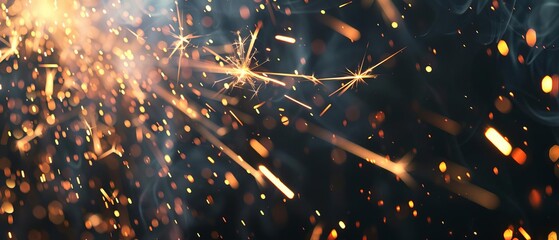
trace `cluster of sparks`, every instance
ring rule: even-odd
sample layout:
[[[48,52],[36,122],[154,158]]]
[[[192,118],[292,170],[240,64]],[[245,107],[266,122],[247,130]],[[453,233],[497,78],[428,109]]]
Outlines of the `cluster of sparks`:
[[[248,173],[262,187],[270,183],[289,199],[297,198],[299,194],[269,169],[264,161],[245,160],[223,137],[255,121],[251,115],[233,107],[237,105],[248,105],[250,101],[231,94],[233,89],[249,89],[255,99],[264,85],[295,92],[296,87],[285,82],[287,78],[301,85],[324,86],[329,81],[342,82],[341,87],[327,93],[329,97],[339,96],[377,76],[375,69],[400,54],[404,49],[397,50],[369,68],[364,58],[354,71],[348,69],[347,75],[318,77],[313,74],[276,72],[263,70],[269,60],[259,61],[256,47],[260,30],[265,27],[260,21],[246,38],[238,31],[234,42],[220,50],[208,40],[201,46],[192,45],[192,40],[211,39],[211,35],[197,35],[187,31],[188,26],[177,2],[174,9],[163,9],[174,22],[152,28],[153,35],[160,34],[164,40],[154,43],[147,32],[140,27],[144,16],[135,16],[120,10],[130,5],[117,1],[102,5],[95,1],[17,0],[9,4],[1,3],[0,30],[1,39],[0,61],[6,68],[3,77],[17,79],[0,81],[1,101],[6,102],[0,113],[21,111],[8,116],[11,125],[5,124],[0,137],[0,144],[30,161],[31,171],[3,169],[9,193],[1,196],[1,213],[8,216],[7,220],[11,225],[17,208],[34,204],[33,215],[38,218],[47,218],[56,225],[71,225],[64,216],[63,205],[79,202],[83,188],[97,189],[102,203],[107,209],[114,209],[112,216],[88,212],[84,220],[86,228],[101,233],[116,231],[123,238],[138,237],[134,229],[141,220],[130,218],[125,206],[138,203],[123,190],[122,182],[112,180],[109,188],[78,174],[70,174],[58,163],[95,165],[101,160],[118,161],[118,168],[133,169],[139,164],[157,162],[157,175],[162,178],[174,178],[171,168],[177,154],[161,149],[174,149],[176,133],[169,125],[180,115],[188,123],[183,127],[186,133],[195,132],[198,136],[191,140],[197,145],[207,142],[215,152],[208,155],[208,161],[213,164],[222,153]],[[411,154],[395,161],[369,150],[311,122],[303,121],[301,131],[327,142],[391,173],[412,189],[418,185],[410,174]],[[450,169],[463,169],[460,165],[442,162],[438,167],[445,176],[445,186],[451,191],[489,209],[495,209],[500,203],[496,195],[465,180],[457,180]],[[49,188],[64,196],[64,200],[53,200],[46,208],[37,203],[24,203],[10,196],[16,186],[25,194],[36,188],[46,192]],[[489,127],[484,135],[506,156],[511,156],[519,164],[523,164],[528,156],[521,148],[514,148],[495,128]],[[420,119],[456,136],[460,130],[460,124],[439,114],[418,108]],[[360,38],[359,31],[332,17],[323,14],[321,21],[353,42]],[[252,138],[249,144],[264,160],[270,156],[270,146]],[[313,113],[313,105],[283,92],[282,99]],[[240,173],[230,170],[224,176],[226,185],[237,188]],[[164,205],[178,214],[189,208],[179,200]],[[147,220],[150,231],[171,220],[157,217]],[[275,39],[288,44],[295,44],[297,39],[277,34]],[[182,74],[185,68],[200,73],[200,79]],[[281,124],[291,125],[286,114],[280,114]],[[84,148],[84,153],[73,153],[63,148]],[[122,27],[115,18],[121,18],[133,27]],[[268,103],[263,101],[252,107],[257,112]],[[399,20],[386,10],[393,27]],[[323,229],[318,223],[312,233],[313,238]],[[9,157],[0,156],[0,166],[6,166]],[[333,105],[329,104],[319,113],[321,118]],[[13,238],[15,233],[9,229],[4,237]],[[185,175],[187,181],[194,183],[192,175]],[[529,235],[524,229],[518,228],[523,236]],[[185,159],[179,149],[177,158]],[[387,1],[378,1],[388,9]],[[344,229],[346,224],[340,220],[339,226]],[[218,119],[224,116],[228,119],[219,123]],[[30,186],[34,179],[39,179],[35,186]],[[137,187],[145,183],[135,180]],[[337,236],[334,229],[329,236]],[[351,1],[338,6],[346,7]],[[545,80],[548,87],[551,78]]]

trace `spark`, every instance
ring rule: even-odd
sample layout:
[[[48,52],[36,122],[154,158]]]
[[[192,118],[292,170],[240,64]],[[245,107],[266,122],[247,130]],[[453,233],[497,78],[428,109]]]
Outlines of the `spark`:
[[[335,91],[330,94],[329,97],[337,93],[339,97],[340,96],[350,89],[355,87],[361,83],[366,83],[365,79],[369,79],[376,78],[379,74],[372,74],[373,70],[384,63],[397,55],[402,52],[406,48],[403,48],[387,57],[376,64],[364,70],[363,69],[365,58],[364,56],[362,60],[358,66],[356,71],[352,71],[348,69],[347,70],[350,75],[338,77],[323,78],[319,78],[318,81],[341,81],[348,80],[350,81],[343,85]]]
[[[255,139],[251,139],[249,142],[250,146],[261,156],[264,158],[266,158],[269,156],[269,152],[259,141]]]
[[[237,121],[241,126],[244,126],[243,122],[242,122],[232,110],[229,110],[229,111],[231,114]]]
[[[256,95],[261,84],[265,84],[272,83],[286,88],[286,83],[279,80],[275,77],[288,77],[304,79],[317,83],[318,81],[314,76],[274,72],[262,71],[257,70],[269,60],[259,63],[255,57],[257,50],[255,47],[255,43],[262,25],[261,24],[256,27],[255,32],[250,32],[250,36],[243,39],[238,31],[237,35],[237,39],[233,44],[235,53],[232,55],[223,56],[215,51],[208,47],[203,48],[214,56],[217,60],[221,61],[219,65],[206,62],[199,62],[191,61],[190,66],[201,70],[213,73],[229,75],[229,76],[216,82],[232,79],[230,82],[225,83],[225,89],[231,89],[237,87],[241,87],[245,85],[249,85]]]
[[[321,117],[330,109],[332,105],[330,104],[328,104],[322,111],[319,116]]]
[[[293,199],[294,195],[293,191],[291,190],[277,177],[264,166],[260,164],[259,168],[260,172],[271,182],[289,199]]]
[[[342,4],[338,6],[338,8],[342,8],[352,3],[352,1],[348,1],[348,2]]]
[[[196,36],[190,33],[190,34],[185,35],[183,26],[182,19],[177,1],[175,1],[176,8],[177,14],[177,19],[179,27],[179,34],[174,33],[170,34],[176,39],[172,44],[173,50],[169,56],[170,59],[178,50],[179,54],[179,60],[177,70],[177,83],[180,79],[180,75],[182,63],[182,59],[184,55],[184,53],[188,46],[190,46],[190,41],[193,39],[200,37],[201,36]],[[134,32],[133,34],[138,37]]]
[[[302,102],[287,95],[285,95],[283,96],[290,100],[302,106],[303,107],[309,109],[307,110],[312,110],[312,107],[304,103],[302,103]]]
[[[485,135],[488,140],[490,140],[493,145],[506,156],[510,155],[512,148],[511,144],[495,129],[491,127],[486,130]]]
[[[296,39],[291,37],[280,35],[276,35],[275,38],[276,40],[288,43],[293,44],[296,42]]]

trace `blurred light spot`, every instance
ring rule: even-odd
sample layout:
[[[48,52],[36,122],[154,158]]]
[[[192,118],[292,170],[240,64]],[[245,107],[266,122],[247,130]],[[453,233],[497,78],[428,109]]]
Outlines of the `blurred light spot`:
[[[525,152],[521,149],[519,148],[515,148],[512,152],[512,157],[518,164],[522,165],[526,162],[527,156]]]
[[[556,162],[559,158],[559,146],[557,145],[553,145],[549,150],[549,157],[551,161]]]
[[[527,42],[528,46],[533,47],[535,46],[537,39],[536,31],[533,29],[529,29],[526,34],[526,44]]]
[[[548,75],[546,75],[541,81],[541,87],[543,92],[546,93],[550,93],[553,89],[553,79]]]
[[[502,56],[507,56],[509,52],[509,49],[507,44],[504,40],[500,40],[498,43],[497,47],[499,52]]]
[[[439,169],[442,173],[446,172],[447,168],[447,166],[445,162],[444,161],[439,164]]]
[[[432,67],[429,65],[428,64],[425,68],[425,71],[429,73],[432,72]]]

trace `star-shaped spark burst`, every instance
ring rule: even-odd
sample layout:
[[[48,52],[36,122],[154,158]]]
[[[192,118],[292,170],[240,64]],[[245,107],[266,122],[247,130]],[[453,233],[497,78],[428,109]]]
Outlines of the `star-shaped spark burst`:
[[[180,13],[178,2],[175,2],[177,14],[177,20],[178,24],[179,34],[171,33],[171,35],[175,40],[171,45],[173,50],[169,56],[170,59],[178,50],[179,54],[179,59],[177,73],[177,82],[180,78],[180,74],[181,70],[182,60],[185,51],[190,45],[191,40],[201,36],[196,36],[192,33],[185,35],[182,21],[182,17]]]
[[[4,61],[5,60],[14,55],[18,55],[19,53],[17,49],[17,45],[18,46],[20,41],[18,33],[16,31],[12,31],[12,32],[7,42],[5,39],[0,38],[0,42],[4,43],[8,47],[0,49],[0,62]]]
[[[330,94],[329,96],[336,94],[339,96],[343,94],[350,89],[357,87],[357,85],[362,83],[366,83],[365,79],[369,79],[376,78],[379,74],[372,74],[372,71],[376,68],[392,58],[403,51],[406,48],[403,48],[389,56],[384,59],[373,66],[363,70],[363,68],[365,57],[362,60],[356,71],[352,71],[348,69],[347,70],[349,74],[346,76],[326,78],[321,78],[317,81],[341,81],[348,80],[350,81],[342,85],[342,86],[335,91]]]
[[[276,77],[289,77],[309,80],[317,83],[318,81],[314,76],[306,75],[262,71],[256,70],[269,61],[259,62],[255,57],[257,52],[255,45],[261,25],[258,25],[254,32],[251,32],[249,37],[242,38],[240,33],[237,31],[237,39],[233,44],[234,50],[234,54],[223,56],[215,51],[208,47],[203,48],[213,55],[219,61],[219,64],[205,62],[197,63],[192,61],[191,66],[208,72],[227,75],[227,77],[217,81],[232,80],[224,84],[224,89],[231,89],[237,87],[239,88],[246,85],[250,86],[251,90],[257,94],[260,86],[264,84],[272,83],[284,87],[287,85]]]

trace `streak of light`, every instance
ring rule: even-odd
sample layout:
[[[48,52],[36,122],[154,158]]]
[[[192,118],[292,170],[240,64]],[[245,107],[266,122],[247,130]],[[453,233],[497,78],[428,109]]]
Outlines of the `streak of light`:
[[[387,19],[389,23],[398,22],[398,20],[400,13],[395,6],[391,0],[378,0],[377,2],[380,7],[382,10],[383,14]]]
[[[531,237],[523,227],[519,227],[518,231],[519,229],[519,231],[526,240],[531,240]]]
[[[323,231],[323,228],[321,224],[317,224],[314,228],[311,235],[310,240],[319,240],[321,235],[322,235]]]
[[[50,99],[52,98],[54,81],[55,75],[57,70],[55,69],[47,69],[46,71],[45,90],[45,95]]]
[[[290,100],[302,106],[303,107],[309,109],[307,110],[312,110],[312,107],[299,101],[299,100],[293,98],[287,95],[285,95],[283,96]]]
[[[220,136],[227,134],[227,129],[223,127],[217,125],[211,121],[205,118],[201,118],[198,113],[200,108],[192,101],[188,101],[185,99],[180,99],[170,93],[166,91],[158,85],[151,86],[154,93],[155,93],[164,100],[171,104],[176,108],[182,112],[189,118],[192,120],[195,120],[203,125],[207,128],[215,132]]]
[[[198,125],[195,125],[196,130],[210,142],[214,145],[219,148],[228,156],[240,166],[245,169],[247,173],[253,176],[260,185],[264,185],[264,182],[260,172],[255,169],[249,164],[239,155],[236,153],[221,141],[214,135],[206,129]]]
[[[319,116],[321,117],[330,109],[332,105],[330,104],[328,104],[322,111]]]
[[[512,148],[511,144],[495,129],[491,127],[486,130],[485,135],[488,140],[490,140],[493,145],[506,156],[510,155]]]
[[[113,199],[113,198],[109,196],[109,194],[103,189],[105,188],[100,188],[100,191],[105,198],[105,199],[109,201],[113,204],[114,204]]]
[[[294,193],[277,177],[264,166],[263,165],[259,165],[259,169],[262,174],[284,194],[287,198],[291,199],[294,197]]]
[[[405,157],[398,162],[394,162],[387,158],[362,147],[346,139],[314,125],[308,124],[308,130],[311,134],[328,142],[336,146],[361,158],[370,163],[378,166],[392,173],[404,181],[409,186],[414,186],[415,182],[407,171],[407,167],[411,158]]]
[[[98,159],[102,159],[108,156],[113,153],[120,157],[122,157],[122,153],[119,151],[118,151],[115,143],[113,143],[110,149],[103,153],[98,157]]]
[[[44,68],[57,68],[60,66],[57,64],[39,64],[39,67]]]
[[[249,142],[250,146],[261,156],[264,158],[266,158],[269,156],[269,152],[259,141],[255,139],[251,139]]]
[[[450,134],[455,136],[459,134],[461,130],[461,127],[459,123],[446,117],[437,113],[429,111],[430,110],[419,109],[419,106],[417,110],[418,111],[418,115],[420,119],[446,132]]]
[[[296,41],[296,39],[291,37],[280,35],[276,35],[275,38],[276,40],[284,42],[291,44],[294,44]]]
[[[257,109],[264,105],[266,102],[267,101],[264,101],[258,104],[253,106],[253,109]]]
[[[229,111],[231,114],[241,126],[244,126],[243,122],[242,122],[232,110],[229,110]]]
[[[228,182],[228,183],[233,189],[237,189],[239,186],[238,180],[236,178],[233,173],[229,172],[226,172],[225,177]]]
[[[342,8],[352,3],[352,1],[348,1],[348,2],[342,4],[338,6],[338,8]]]
[[[333,30],[344,36],[353,42],[358,40],[361,38],[361,34],[357,29],[338,19],[334,17],[327,15],[319,15],[319,20],[324,24],[329,27]]]
[[[449,190],[460,196],[465,198],[479,205],[488,209],[495,209],[499,206],[500,202],[498,196],[480,187],[464,181],[458,182],[452,181],[448,184],[443,185]]]

